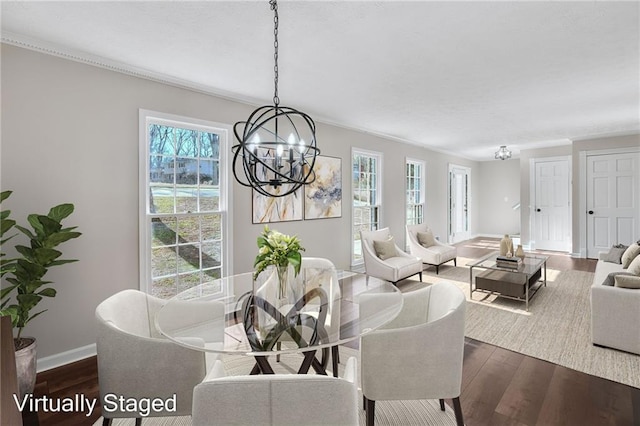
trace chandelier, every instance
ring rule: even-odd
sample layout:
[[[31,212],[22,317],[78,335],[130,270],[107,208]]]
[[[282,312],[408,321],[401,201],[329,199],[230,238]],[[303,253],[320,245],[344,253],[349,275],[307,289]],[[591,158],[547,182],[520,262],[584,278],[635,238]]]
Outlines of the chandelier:
[[[500,146],[499,150],[495,152],[495,159],[505,160],[511,158],[512,152],[508,150],[506,146]]]
[[[291,107],[281,106],[278,94],[278,26],[279,22],[277,0],[270,0],[269,4],[274,13],[274,88],[273,105],[263,106],[253,111],[247,120],[235,123],[234,131],[238,144],[232,147],[233,155],[233,173],[237,182],[246,187],[251,187],[262,195],[270,197],[281,197],[291,194],[305,184],[312,183],[315,179],[314,166],[316,157],[321,151],[316,147],[315,122],[306,114]]]

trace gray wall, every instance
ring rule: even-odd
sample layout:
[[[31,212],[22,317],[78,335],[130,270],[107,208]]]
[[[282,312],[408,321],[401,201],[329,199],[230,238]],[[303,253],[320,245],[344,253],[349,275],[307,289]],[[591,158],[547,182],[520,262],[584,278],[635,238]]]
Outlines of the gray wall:
[[[516,158],[502,161],[489,161],[479,163],[478,190],[477,194],[479,211],[482,215],[482,219],[477,225],[477,233],[481,235],[491,235],[516,234],[520,233],[520,209],[513,210],[513,206],[520,201],[520,163]]]
[[[2,114],[0,174],[2,190],[10,189],[15,192],[6,205],[17,219],[23,220],[29,212],[46,213],[49,207],[62,202],[74,202],[77,210],[67,223],[78,226],[84,236],[63,245],[64,255],[81,261],[51,271],[49,278],[57,284],[58,296],[41,304],[48,311],[29,325],[24,333],[37,337],[39,359],[95,343],[94,310],[98,303],[114,293],[127,288],[139,288],[138,235],[139,108],[229,124],[246,118],[254,107],[240,103],[115,72],[3,44],[1,54]],[[478,163],[433,152],[417,146],[402,144],[364,133],[318,123],[318,142],[323,154],[343,158],[343,217],[332,219],[279,223],[271,226],[283,232],[299,235],[307,249],[306,255],[328,257],[340,268],[347,269],[350,265],[351,188],[350,159],[352,146],[383,152],[384,180],[383,225],[388,226],[399,241],[404,241],[404,162],[406,156],[426,160],[426,220],[438,236],[445,237],[447,220],[447,170],[449,162],[472,167],[472,227],[483,220],[475,200],[481,174]],[[256,248],[256,238],[263,225],[251,225],[251,196],[249,190],[233,183],[233,273],[251,271]]]

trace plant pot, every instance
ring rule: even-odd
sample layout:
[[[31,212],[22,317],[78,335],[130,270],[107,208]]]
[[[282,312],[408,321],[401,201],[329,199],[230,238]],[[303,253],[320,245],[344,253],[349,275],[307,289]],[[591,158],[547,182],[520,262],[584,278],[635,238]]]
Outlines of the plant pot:
[[[25,337],[20,339],[31,341],[26,346],[16,351],[15,354],[19,393],[20,399],[25,395],[33,392],[35,385],[37,369],[36,362],[36,339],[32,337]]]

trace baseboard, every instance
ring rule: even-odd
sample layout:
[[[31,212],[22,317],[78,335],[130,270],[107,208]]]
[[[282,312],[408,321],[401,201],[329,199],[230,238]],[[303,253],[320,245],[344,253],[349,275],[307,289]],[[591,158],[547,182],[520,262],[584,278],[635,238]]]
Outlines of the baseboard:
[[[96,343],[81,347],[50,356],[37,359],[37,373],[44,371],[71,363],[93,356],[97,354]]]

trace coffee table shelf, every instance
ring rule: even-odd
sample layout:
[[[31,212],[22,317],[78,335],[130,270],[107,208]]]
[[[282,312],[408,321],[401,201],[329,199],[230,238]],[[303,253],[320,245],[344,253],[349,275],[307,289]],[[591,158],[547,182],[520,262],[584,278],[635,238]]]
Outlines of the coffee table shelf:
[[[546,268],[547,256],[528,254],[523,258],[517,269],[499,266],[495,263],[500,252],[493,252],[483,258],[469,264],[470,270],[470,298],[475,291],[494,294],[501,297],[525,302],[527,312],[529,307],[529,302],[541,287],[546,285]],[[474,281],[474,268],[482,270],[476,274]]]

